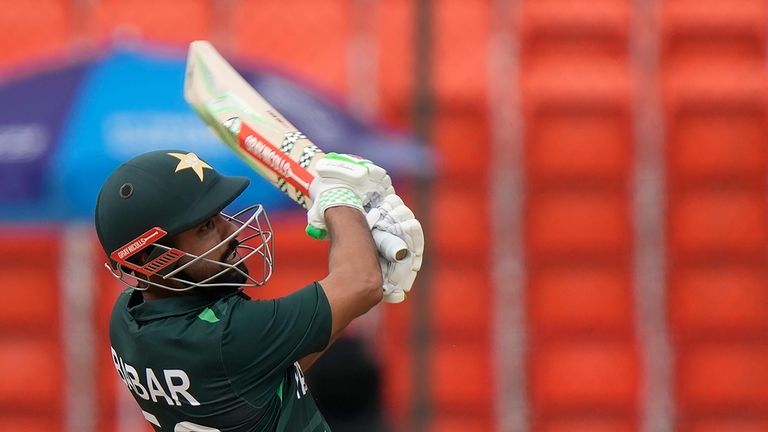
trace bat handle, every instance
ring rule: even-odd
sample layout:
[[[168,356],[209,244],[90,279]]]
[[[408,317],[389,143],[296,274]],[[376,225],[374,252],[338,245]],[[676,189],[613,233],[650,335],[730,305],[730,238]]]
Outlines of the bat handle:
[[[388,232],[377,229],[372,229],[372,235],[375,243],[381,255],[390,262],[401,261],[407,257],[409,252],[406,243],[400,238]]]

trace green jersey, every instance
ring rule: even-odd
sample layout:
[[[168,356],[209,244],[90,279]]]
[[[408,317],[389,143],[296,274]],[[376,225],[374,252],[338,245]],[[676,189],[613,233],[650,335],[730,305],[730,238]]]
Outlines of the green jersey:
[[[110,335],[113,361],[118,374],[139,404],[144,416],[157,431],[190,432],[280,431],[299,432],[324,432],[330,430],[307,388],[298,360],[311,353],[323,350],[329,342],[331,330],[331,313],[329,304],[321,285],[314,283],[287,297],[269,301],[253,301],[241,292],[218,297],[180,296],[144,302],[140,291],[128,289],[117,299],[110,321]]]

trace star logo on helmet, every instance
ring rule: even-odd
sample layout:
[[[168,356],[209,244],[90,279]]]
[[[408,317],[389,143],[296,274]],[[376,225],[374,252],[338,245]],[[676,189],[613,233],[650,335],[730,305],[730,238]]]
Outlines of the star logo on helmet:
[[[174,172],[178,172],[185,169],[192,169],[202,182],[204,179],[204,168],[211,169],[213,168],[203,161],[194,153],[192,152],[186,154],[178,153],[169,153],[167,154],[180,160]]]

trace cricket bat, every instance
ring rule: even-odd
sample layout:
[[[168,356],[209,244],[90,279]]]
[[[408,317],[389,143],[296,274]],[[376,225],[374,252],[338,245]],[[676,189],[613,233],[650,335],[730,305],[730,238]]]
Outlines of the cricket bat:
[[[314,167],[317,161],[324,156],[324,152],[315,145],[257,92],[219,53],[209,41],[199,40],[191,43],[188,52],[184,88],[185,99],[215,134],[260,175],[282,191],[298,204],[305,208],[311,207],[312,201],[309,195],[309,187],[316,174]],[[375,242],[384,257],[391,261],[407,258],[408,250],[403,240],[389,233],[374,229],[372,233]]]

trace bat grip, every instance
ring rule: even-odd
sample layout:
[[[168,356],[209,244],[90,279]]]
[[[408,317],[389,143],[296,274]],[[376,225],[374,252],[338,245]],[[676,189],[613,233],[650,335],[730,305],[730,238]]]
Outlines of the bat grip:
[[[401,261],[407,257],[409,252],[406,243],[400,238],[388,232],[377,229],[372,229],[372,235],[375,243],[380,254],[390,262]]]

